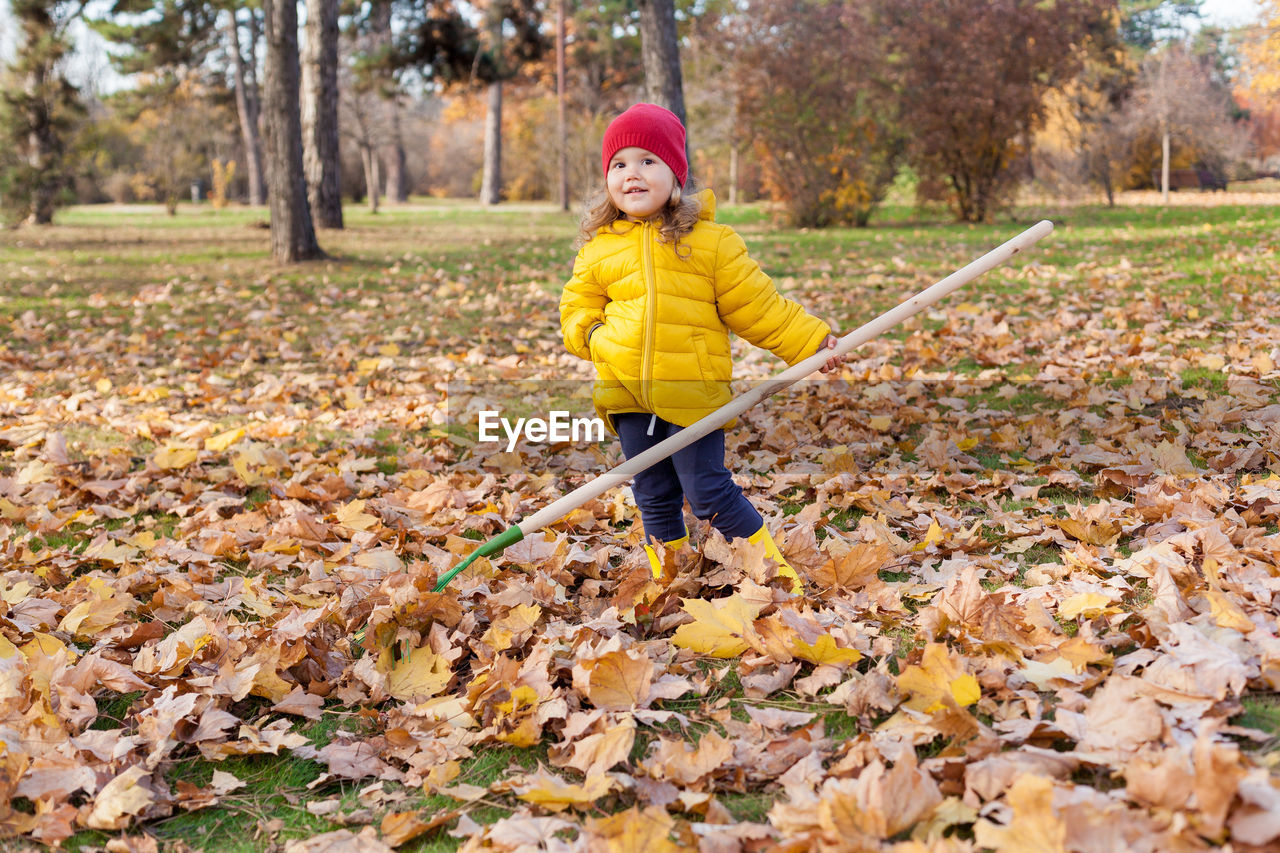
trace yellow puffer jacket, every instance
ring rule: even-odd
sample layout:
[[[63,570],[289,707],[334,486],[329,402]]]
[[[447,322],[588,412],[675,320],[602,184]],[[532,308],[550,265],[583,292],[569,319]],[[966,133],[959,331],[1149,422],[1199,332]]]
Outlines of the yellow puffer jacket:
[[[603,229],[580,250],[560,303],[562,333],[569,352],[594,362],[599,375],[592,395],[597,413],[613,429],[612,414],[649,411],[676,425],[687,426],[729,402],[732,367],[729,331],[793,364],[816,352],[831,327],[782,295],[747,252],[744,242],[730,226],[714,223],[715,198],[708,189],[699,195],[704,207],[699,223],[680,242],[682,258],[650,223],[616,222],[616,234]]]

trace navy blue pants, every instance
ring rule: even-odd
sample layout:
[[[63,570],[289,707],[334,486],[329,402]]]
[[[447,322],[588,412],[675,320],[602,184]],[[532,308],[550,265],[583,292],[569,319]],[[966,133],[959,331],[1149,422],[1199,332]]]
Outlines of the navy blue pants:
[[[724,465],[725,447],[723,430],[717,430],[635,476],[632,486],[636,501],[640,509],[646,535],[666,542],[686,536],[683,507],[686,496],[695,517],[708,521],[727,538],[745,538],[759,530],[763,524],[762,517],[746,498]],[[627,458],[632,458],[680,431],[680,427],[647,413],[625,413],[614,416],[614,424]]]

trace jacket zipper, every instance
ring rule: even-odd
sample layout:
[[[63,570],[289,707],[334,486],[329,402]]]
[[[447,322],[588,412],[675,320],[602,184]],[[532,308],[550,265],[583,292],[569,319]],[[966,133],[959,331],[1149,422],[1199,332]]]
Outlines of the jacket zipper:
[[[657,287],[653,258],[652,235],[650,223],[646,221],[642,227],[642,237],[643,241],[642,256],[647,300],[645,322],[645,334],[642,353],[641,401],[650,412],[654,411],[652,396],[653,368],[653,351],[655,347]]]

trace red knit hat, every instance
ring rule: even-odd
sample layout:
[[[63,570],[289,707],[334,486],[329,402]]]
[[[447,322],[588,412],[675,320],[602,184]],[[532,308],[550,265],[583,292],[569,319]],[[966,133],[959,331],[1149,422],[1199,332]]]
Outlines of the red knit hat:
[[[610,161],[617,152],[627,147],[638,147],[653,153],[672,169],[679,184],[684,187],[688,176],[688,164],[685,151],[686,143],[686,130],[674,113],[658,105],[640,102],[626,110],[609,125],[604,135],[602,149],[603,170],[607,174]]]

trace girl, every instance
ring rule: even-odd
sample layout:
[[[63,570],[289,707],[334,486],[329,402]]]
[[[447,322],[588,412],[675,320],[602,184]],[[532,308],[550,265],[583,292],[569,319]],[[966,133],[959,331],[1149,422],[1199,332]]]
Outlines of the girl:
[[[837,346],[829,326],[780,294],[749,255],[734,229],[714,222],[714,197],[709,189],[696,193],[688,182],[684,127],[674,113],[653,104],[636,104],[607,127],[601,152],[606,186],[582,219],[578,258],[560,303],[562,333],[569,352],[594,362],[598,373],[592,400],[599,415],[619,437],[626,457],[633,457],[730,401],[731,362],[729,330],[793,364],[823,348]],[[797,574],[782,557],[761,518],[724,466],[724,433],[720,429],[634,477],[633,488],[646,535],[673,549],[688,543],[682,508],[686,497],[696,518],[708,520],[727,538],[743,537],[763,545],[797,594],[803,589]],[[652,547],[645,545],[656,580],[663,565]],[[830,372],[844,360],[834,355],[822,370]]]

